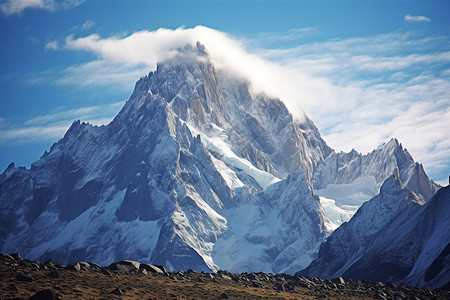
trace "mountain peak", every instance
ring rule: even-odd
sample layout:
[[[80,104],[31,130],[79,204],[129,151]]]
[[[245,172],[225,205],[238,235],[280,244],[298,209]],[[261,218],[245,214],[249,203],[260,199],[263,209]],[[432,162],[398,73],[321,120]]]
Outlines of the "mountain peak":
[[[205,46],[201,43],[197,41],[196,45],[188,44],[183,47],[178,48],[173,50],[164,60],[158,62],[157,67],[157,72],[167,67],[171,67],[175,65],[190,65],[192,66],[205,64],[211,64],[209,54]]]
[[[233,268],[240,271],[291,272],[307,265],[315,256],[318,246],[325,237],[323,211],[318,197],[311,193],[312,179],[322,169],[325,184],[343,178],[350,180],[379,176],[381,184],[397,165],[402,179],[410,177],[408,172],[409,161],[394,151],[377,150],[365,157],[353,150],[350,154],[336,154],[328,147],[311,120],[300,125],[293,120],[283,102],[265,95],[252,93],[249,83],[233,74],[217,73],[206,48],[200,42],[177,49],[158,65],[157,69],[139,80],[132,95],[116,118],[106,126],[96,127],[76,120],[62,139],[53,145],[49,153],[32,165],[31,169],[13,173],[14,176],[0,176],[0,250],[7,252],[22,252],[33,258],[44,260],[53,258],[65,263],[83,260],[95,260],[107,264],[114,260],[128,258],[161,264],[172,270],[194,269],[202,271]],[[384,194],[401,190],[400,180],[389,179],[382,188]],[[388,200],[380,201],[380,207],[397,207]],[[421,175],[419,184],[428,178]],[[391,214],[388,208],[381,217]]]

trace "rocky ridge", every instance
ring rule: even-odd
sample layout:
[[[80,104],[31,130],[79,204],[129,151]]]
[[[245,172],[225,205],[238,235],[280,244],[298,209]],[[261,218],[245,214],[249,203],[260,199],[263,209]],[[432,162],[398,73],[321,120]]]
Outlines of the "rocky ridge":
[[[254,273],[233,273],[226,271],[219,271],[215,273],[196,272],[191,269],[184,272],[167,272],[163,267],[131,261],[118,261],[106,267],[93,263],[80,262],[64,266],[52,260],[42,263],[21,258],[19,254],[0,254],[0,299],[71,299],[87,298],[108,299],[197,299],[201,298],[218,299],[316,299],[324,298],[351,299],[449,299],[450,291],[441,289],[435,290],[417,288],[391,283],[345,280],[340,277],[329,280],[312,277],[293,276],[286,274]]]

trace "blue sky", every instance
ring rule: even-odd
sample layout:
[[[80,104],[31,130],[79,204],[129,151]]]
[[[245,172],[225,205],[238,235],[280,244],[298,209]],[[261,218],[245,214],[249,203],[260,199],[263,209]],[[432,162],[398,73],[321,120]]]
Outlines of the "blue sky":
[[[96,124],[106,124],[115,116],[129,96],[138,78],[148,73],[170,48],[198,40],[206,45],[218,68],[228,68],[249,78],[255,89],[280,97],[294,114],[301,118],[300,108],[315,122],[327,142],[337,150],[349,151],[353,148],[365,154],[392,137],[397,137],[417,161],[421,162],[432,179],[445,183],[450,173],[450,40],[450,2],[446,1],[173,1],[7,0],[0,3],[0,173],[12,162],[27,167],[64,134],[76,118]]]

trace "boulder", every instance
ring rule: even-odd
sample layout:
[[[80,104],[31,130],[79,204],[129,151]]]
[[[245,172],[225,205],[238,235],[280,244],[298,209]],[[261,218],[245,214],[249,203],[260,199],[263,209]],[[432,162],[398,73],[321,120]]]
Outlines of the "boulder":
[[[118,295],[119,296],[124,294],[125,292],[126,294],[126,290],[124,289],[117,288],[115,289],[108,294]]]
[[[168,273],[164,266],[160,265],[153,265],[158,268],[166,275],[168,275]]]
[[[87,270],[91,268],[90,264],[86,262],[80,262],[76,264],[79,264],[82,270]]]
[[[158,267],[154,265],[149,264],[145,264],[141,263],[140,265],[140,269],[143,269],[147,271],[148,272],[156,273],[160,274],[164,274],[163,270],[162,270]]]
[[[109,269],[112,270],[116,270],[124,272],[138,271],[140,268],[140,263],[135,261],[127,260],[123,260],[121,261],[115,262],[111,264],[110,263]]]
[[[90,267],[97,270],[101,269],[102,267],[98,264],[91,262],[89,262]]]
[[[11,255],[7,254],[5,254],[1,253],[1,257],[8,259],[6,260],[14,261],[15,260]]]
[[[44,262],[44,266],[48,266],[54,268],[62,268],[63,266],[54,260],[52,259],[47,260],[49,261]]]
[[[139,272],[144,275],[148,275],[148,271],[147,273],[146,269],[140,269]]]
[[[22,258],[19,253],[14,253],[9,256],[13,257],[16,261],[18,261],[22,260]]]
[[[345,284],[345,280],[341,277],[338,277],[333,279],[332,278],[331,282],[339,284]]]
[[[73,265],[71,264],[68,265],[64,268],[67,270],[76,271],[80,271],[81,269],[81,265],[78,263],[77,263]]]

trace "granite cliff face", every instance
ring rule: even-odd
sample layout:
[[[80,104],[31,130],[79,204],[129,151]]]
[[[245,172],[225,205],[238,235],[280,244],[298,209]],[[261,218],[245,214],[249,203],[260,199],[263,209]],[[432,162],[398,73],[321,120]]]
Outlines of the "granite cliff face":
[[[350,184],[362,178],[374,178],[370,193],[377,194],[382,182],[396,170],[403,181],[423,200],[428,200],[437,188],[421,168],[395,139],[366,156],[355,152],[337,153],[327,145],[311,120],[306,117],[301,123],[294,120],[281,100],[251,93],[249,82],[215,70],[205,47],[199,44],[178,50],[177,55],[159,64],[156,70],[137,81],[133,94],[110,125],[98,127],[78,121],[74,122],[63,138],[28,169],[17,167],[12,163],[0,176],[0,251],[5,252],[19,252],[25,257],[42,260],[52,258],[60,262],[95,261],[104,265],[122,259],[131,259],[163,265],[170,270],[184,270],[190,268],[200,271],[227,269],[236,272],[264,271],[292,273],[304,268],[316,257],[320,245],[326,237],[328,217],[314,189],[325,189],[329,186]]]

